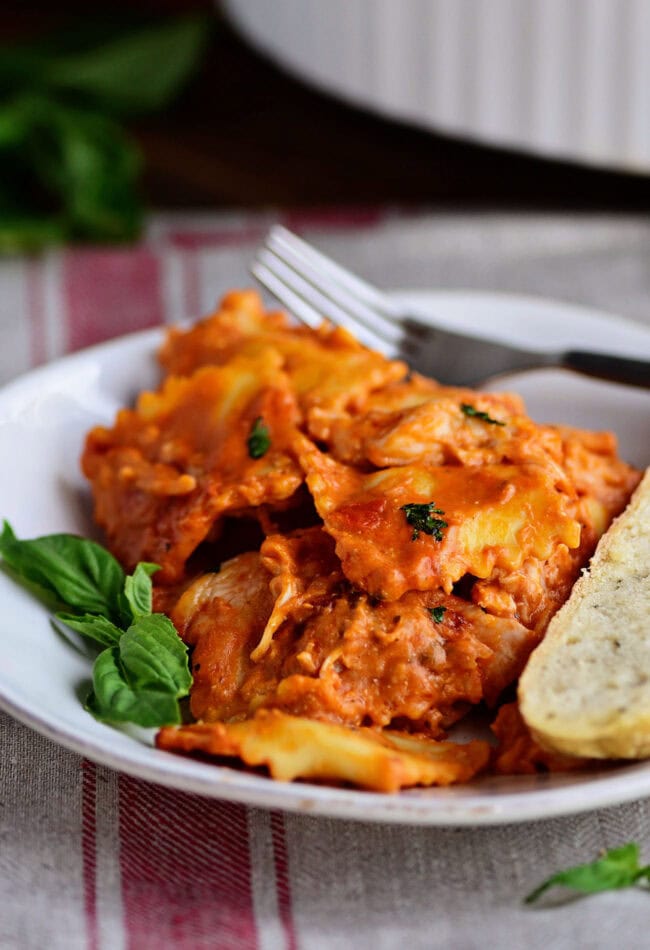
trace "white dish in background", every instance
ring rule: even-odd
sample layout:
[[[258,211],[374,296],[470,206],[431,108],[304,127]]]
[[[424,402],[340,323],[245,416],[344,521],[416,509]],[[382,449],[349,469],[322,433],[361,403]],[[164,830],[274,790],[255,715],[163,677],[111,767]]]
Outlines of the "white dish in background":
[[[363,820],[438,825],[483,824],[528,820],[580,811],[650,795],[650,762],[605,768],[595,773],[491,778],[447,789],[423,789],[388,795],[306,784],[290,784],[161,752],[151,746],[153,732],[115,729],[97,722],[82,709],[79,698],[90,675],[89,654],[82,648],[78,651],[52,631],[46,611],[25,591],[0,571],[0,705],[28,725],[57,742],[105,765],[172,787],[259,806]],[[78,469],[78,458],[85,431],[96,423],[111,421],[117,408],[132,401],[137,389],[156,384],[157,375],[154,353],[163,331],[148,331],[90,349],[30,373],[0,391],[0,481],[1,515],[10,521],[21,538],[63,530],[93,535],[88,490]],[[531,298],[460,292],[399,295],[413,307],[430,313],[447,326],[478,330],[528,345],[585,346],[609,351],[614,331],[617,351],[650,359],[650,332],[639,326],[578,307]],[[650,464],[650,392],[605,384],[554,371],[537,371],[509,377],[506,386],[524,394],[535,419],[614,429],[619,434],[622,454],[639,465]]]
[[[650,172],[650,4],[645,0],[226,0],[226,8],[234,24],[253,45],[300,77],[355,104],[424,127],[486,143],[554,157],[644,173]]]

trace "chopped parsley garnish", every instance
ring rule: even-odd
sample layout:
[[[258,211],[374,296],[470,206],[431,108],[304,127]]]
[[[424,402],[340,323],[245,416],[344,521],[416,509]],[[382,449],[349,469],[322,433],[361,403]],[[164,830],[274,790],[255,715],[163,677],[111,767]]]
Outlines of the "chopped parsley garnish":
[[[472,404],[462,403],[461,408],[462,412],[468,417],[476,418],[484,422],[494,425],[505,426],[505,422],[493,418],[486,412],[477,410]]]
[[[261,416],[256,418],[251,427],[250,433],[247,440],[248,453],[251,459],[258,459],[264,456],[268,451],[271,445],[271,440],[268,428]]]
[[[429,503],[414,503],[401,506],[400,510],[404,511],[407,523],[414,529],[411,540],[416,540],[421,532],[431,535],[437,541],[443,541],[443,530],[448,527],[448,522],[433,516],[445,514],[443,510],[436,507],[434,502]]]
[[[443,606],[437,606],[429,609],[429,613],[436,624],[442,623],[447,608]]]

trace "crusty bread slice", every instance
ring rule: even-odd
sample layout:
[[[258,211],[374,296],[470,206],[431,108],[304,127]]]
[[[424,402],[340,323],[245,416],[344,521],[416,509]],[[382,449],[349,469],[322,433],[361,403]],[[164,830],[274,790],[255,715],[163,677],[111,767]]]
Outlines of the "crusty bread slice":
[[[630,503],[600,541],[589,570],[577,582],[569,599],[552,620],[542,643],[533,653],[519,682],[519,700],[523,718],[539,743],[552,750],[577,756],[604,758],[640,758],[650,756],[650,472],[649,468]]]

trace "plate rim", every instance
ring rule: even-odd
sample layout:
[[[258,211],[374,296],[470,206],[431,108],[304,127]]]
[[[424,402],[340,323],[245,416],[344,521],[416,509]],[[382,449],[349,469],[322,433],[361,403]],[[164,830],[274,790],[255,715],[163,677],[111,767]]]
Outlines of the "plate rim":
[[[196,761],[153,749],[134,740],[133,751],[120,748],[111,750],[110,736],[115,730],[106,725],[106,738],[78,734],[61,721],[42,716],[3,681],[0,672],[0,708],[50,740],[93,761],[130,775],[185,791],[262,807],[306,814],[365,821],[428,826],[473,826],[518,823],[578,813],[650,795],[650,762],[622,764],[620,771],[552,788],[482,794],[478,783],[475,792],[453,799],[432,791],[392,795],[355,789],[342,789],[317,784],[278,782],[262,776]],[[121,336],[72,353],[21,375],[0,388],[0,414],[6,402],[21,398],[21,393],[72,367],[126,346],[147,353],[162,337],[166,327],[162,325]],[[428,303],[445,298],[470,298],[474,302],[534,304],[580,312],[584,318],[616,322],[647,337],[650,355],[650,330],[640,323],[594,308],[541,296],[474,290],[395,290],[395,297]]]

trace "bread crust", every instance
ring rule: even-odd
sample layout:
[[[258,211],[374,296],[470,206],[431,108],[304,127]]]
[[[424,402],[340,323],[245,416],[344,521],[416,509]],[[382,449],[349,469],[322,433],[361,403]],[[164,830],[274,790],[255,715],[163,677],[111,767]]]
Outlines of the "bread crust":
[[[569,599],[552,620],[543,641],[533,653],[518,685],[521,714],[536,740],[547,749],[575,756],[632,759],[650,757],[650,472],[649,468],[626,509],[613,523],[598,545],[589,568],[575,585]]]

